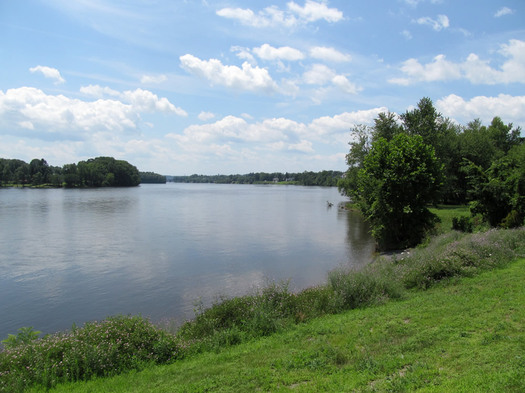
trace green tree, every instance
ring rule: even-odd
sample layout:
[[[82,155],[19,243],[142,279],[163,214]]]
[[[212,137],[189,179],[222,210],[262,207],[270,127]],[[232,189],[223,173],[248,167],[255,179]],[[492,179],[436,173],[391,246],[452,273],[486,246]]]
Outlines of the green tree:
[[[435,225],[436,218],[427,208],[428,204],[436,202],[436,195],[442,183],[443,166],[436,157],[433,147],[424,143],[421,136],[401,133],[394,136],[391,141],[381,138],[373,142],[369,154],[364,158],[363,168],[359,171],[357,181],[358,189],[355,194],[359,207],[371,225],[373,235],[377,242],[380,249],[404,248],[416,245],[422,240],[426,232]]]
[[[391,112],[383,113],[382,111],[374,121],[373,134],[373,140],[376,140],[380,138],[383,138],[389,141],[396,135],[403,132],[403,127],[398,123],[396,114]]]
[[[507,155],[494,162],[487,170],[470,162],[466,168],[471,189],[471,211],[475,214],[481,214],[488,222],[492,226],[514,227],[523,225],[525,216],[525,144],[520,144],[511,149]]]
[[[514,146],[518,145],[521,141],[520,134],[520,128],[513,129],[512,123],[505,125],[500,117],[495,116],[493,119],[487,131],[496,148],[505,154]]]

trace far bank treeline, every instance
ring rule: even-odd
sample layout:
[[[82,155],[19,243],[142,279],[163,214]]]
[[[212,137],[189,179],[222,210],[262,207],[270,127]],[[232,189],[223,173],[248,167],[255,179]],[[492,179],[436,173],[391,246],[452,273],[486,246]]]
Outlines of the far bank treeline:
[[[4,186],[15,185],[39,187],[37,186],[62,187],[127,187],[136,186],[142,183],[166,183],[166,177],[150,172],[139,172],[137,168],[126,161],[108,157],[98,157],[73,164],[67,164],[62,167],[48,165],[45,159],[34,159],[29,163],[16,159],[8,159],[0,158],[0,185]]]
[[[230,184],[255,184],[278,183],[283,183],[307,186],[337,186],[338,182],[343,177],[343,171],[324,170],[319,172],[306,171],[298,173],[287,173],[275,172],[271,173],[261,172],[245,174],[223,175],[199,175],[195,174],[190,176],[172,176],[168,177],[168,181],[183,183],[207,183]]]

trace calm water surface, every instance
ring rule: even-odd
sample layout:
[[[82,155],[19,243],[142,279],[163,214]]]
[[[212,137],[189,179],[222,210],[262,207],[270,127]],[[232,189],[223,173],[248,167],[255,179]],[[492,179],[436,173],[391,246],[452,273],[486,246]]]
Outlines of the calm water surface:
[[[180,321],[192,317],[197,300],[208,304],[220,295],[228,296],[246,294],[270,280],[290,279],[290,287],[297,290],[324,282],[328,271],[342,265],[359,266],[369,262],[375,246],[359,216],[337,208],[337,203],[344,200],[335,188],[280,186],[189,184],[169,184],[165,185],[142,185],[136,188],[75,190],[69,189],[0,189],[0,340],[25,325],[47,333],[68,329],[73,325],[117,314],[140,314],[157,321],[170,317]],[[328,208],[326,200],[334,202],[334,207]]]

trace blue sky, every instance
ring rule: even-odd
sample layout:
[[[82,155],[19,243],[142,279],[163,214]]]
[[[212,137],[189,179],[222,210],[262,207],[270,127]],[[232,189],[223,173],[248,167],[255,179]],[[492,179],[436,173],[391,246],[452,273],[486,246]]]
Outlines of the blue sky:
[[[58,166],[101,155],[127,160],[141,170],[175,175],[318,170],[329,169],[346,170],[345,157],[354,124],[370,124],[380,111],[404,112],[424,97],[431,97],[439,112],[462,125],[478,117],[487,125],[495,115],[507,122],[525,128],[525,2],[521,0],[373,0],[369,1],[325,0],[261,1],[220,0],[171,1],[165,0],[0,0],[0,157],[24,159],[45,158],[49,164]]]

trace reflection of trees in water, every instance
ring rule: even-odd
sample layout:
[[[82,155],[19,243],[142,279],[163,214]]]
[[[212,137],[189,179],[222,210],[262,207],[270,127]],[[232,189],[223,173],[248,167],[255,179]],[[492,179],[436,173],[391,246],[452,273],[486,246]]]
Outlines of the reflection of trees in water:
[[[356,212],[340,209],[338,213],[338,219],[346,221],[347,238],[347,246],[351,264],[357,266],[364,265],[370,261],[375,250],[375,242],[370,233],[370,227],[359,212]]]

